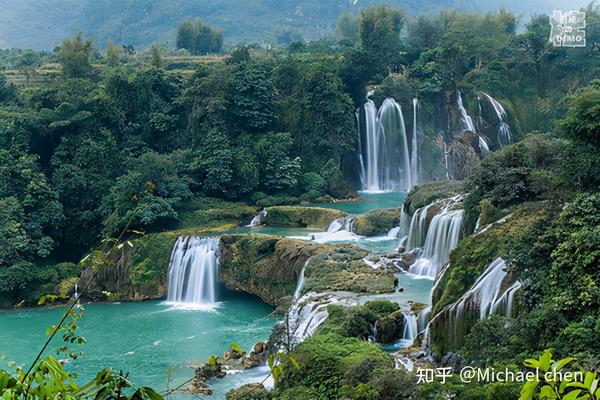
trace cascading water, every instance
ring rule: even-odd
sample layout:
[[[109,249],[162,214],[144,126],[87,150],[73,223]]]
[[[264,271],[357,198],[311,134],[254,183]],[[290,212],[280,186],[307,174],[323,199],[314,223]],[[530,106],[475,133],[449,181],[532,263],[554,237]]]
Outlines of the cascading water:
[[[249,227],[256,227],[261,226],[263,222],[262,223],[263,218],[267,215],[267,211],[266,208],[262,210],[251,220],[251,221],[249,225],[246,226]]]
[[[297,283],[296,288],[294,292],[293,299],[296,300],[301,297],[300,296],[301,292],[304,285],[305,275],[305,271],[309,263],[310,259],[310,256],[305,262],[301,270]]]
[[[412,344],[417,336],[418,332],[417,323],[417,319],[415,315],[411,313],[404,313],[404,322],[403,335],[402,340],[406,341],[411,344]]]
[[[218,267],[219,263],[218,254],[220,238],[216,237],[183,236],[178,238],[173,248],[169,265],[167,304],[193,308],[201,308],[214,306],[216,302]]]
[[[413,184],[409,151],[404,120],[401,107],[393,98],[386,98],[378,111],[373,101],[368,97],[373,93],[369,93],[364,107],[364,125],[358,124],[364,127],[365,132],[359,135],[359,156],[363,189],[368,191],[409,190]]]
[[[432,306],[428,306],[419,312],[417,319],[417,330],[419,333],[425,331],[430,320],[432,310]]]
[[[435,278],[440,267],[442,267],[448,260],[450,252],[456,247],[460,238],[462,221],[464,210],[443,210],[433,217],[429,226],[422,253],[420,257],[414,264],[410,266],[409,271],[413,274]]]
[[[329,225],[327,229],[327,233],[333,233],[337,232],[342,231],[352,232],[354,221],[354,217],[344,217],[333,220]]]
[[[493,261],[479,277],[467,292],[450,308],[451,322],[453,326],[454,340],[457,341],[462,337],[464,327],[465,311],[467,305],[479,311],[479,318],[482,320],[487,316],[493,313],[493,305],[498,299],[501,289],[502,283],[507,274],[505,269],[506,265],[504,260],[499,257]]]
[[[417,185],[420,179],[419,174],[419,165],[418,146],[417,123],[417,110],[419,106],[419,102],[417,98],[413,98],[413,120],[411,148],[411,173],[412,185]]]
[[[500,103],[488,94],[482,91],[481,94],[486,97],[486,98],[492,106],[497,117],[499,126],[498,131],[498,135],[497,140],[500,147],[503,147],[513,142],[513,136],[507,121],[508,119],[507,114],[504,108],[501,103]]]
[[[426,224],[427,220],[427,215],[429,210],[433,204],[431,204],[426,206],[415,211],[414,215],[412,217],[409,227],[408,236],[406,244],[406,251],[408,251],[422,246],[425,240],[427,232],[427,228]]]
[[[480,150],[483,152],[489,152],[489,146],[486,141],[482,136],[478,134],[474,124],[471,118],[468,114],[463,104],[461,92],[457,90],[457,102],[458,108],[460,115],[460,120],[462,127],[463,132],[468,131],[472,132],[478,136]]]
[[[511,285],[497,301],[493,303],[492,310],[492,314],[498,314],[503,313],[505,317],[509,318],[513,316],[514,295],[522,286],[521,281],[517,281],[512,285]]]

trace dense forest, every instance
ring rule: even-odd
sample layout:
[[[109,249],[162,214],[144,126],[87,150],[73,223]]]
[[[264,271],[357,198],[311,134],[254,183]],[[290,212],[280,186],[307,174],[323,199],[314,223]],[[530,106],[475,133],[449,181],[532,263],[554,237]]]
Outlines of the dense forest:
[[[79,260],[108,237],[117,236],[125,227],[130,237],[189,226],[194,210],[206,202],[246,204],[255,208],[353,198],[361,185],[357,165],[357,122],[355,113],[372,89],[377,100],[391,95],[404,107],[418,97],[427,121],[420,135],[424,153],[430,156],[423,167],[431,181],[445,179],[442,147],[451,132],[439,132],[449,118],[453,95],[463,93],[467,110],[477,110],[477,92],[491,93],[507,109],[516,143],[506,146],[498,144],[474,161],[456,150],[457,180],[464,178],[465,238],[451,254],[450,264],[459,266],[436,285],[434,314],[458,299],[497,253],[509,260],[509,271],[524,282],[519,297],[519,316],[512,324],[497,316],[476,323],[459,343],[450,343],[433,330],[432,350],[443,353],[453,350],[475,365],[515,366],[551,347],[556,358],[577,355],[583,369],[598,370],[600,323],[600,228],[600,9],[592,3],[587,9],[587,48],[560,48],[549,43],[549,16],[539,14],[525,21],[505,10],[483,15],[445,11],[435,15],[410,18],[400,9],[380,6],[338,16],[336,37],[309,41],[295,40],[275,48],[244,44],[221,56],[211,56],[193,64],[172,58],[177,51],[156,45],[142,52],[116,42],[101,50],[80,34],[65,40],[52,52],[1,50],[0,66],[34,78],[44,66],[56,65],[56,75],[40,84],[26,78],[18,82],[0,71],[0,304],[7,306],[23,302],[33,304],[67,278],[80,274]],[[364,328],[392,309],[377,303],[334,312],[318,334],[300,345],[280,365],[285,366],[273,396],[283,399],[515,399],[521,386],[513,384],[463,385],[457,382],[416,386],[412,375],[396,369],[381,349],[364,341]],[[220,32],[204,23],[190,20],[180,27],[177,44],[197,54],[219,50],[214,43],[192,51],[193,35],[218,40]],[[519,215],[519,223],[507,227],[499,236],[471,235],[479,225],[492,224],[510,215]],[[266,399],[273,395],[259,391],[246,398]]]
[[[45,0],[43,9],[36,0],[3,0],[2,5],[2,23],[0,27],[0,48],[31,48],[35,50],[51,50],[63,39],[80,31],[95,38],[98,47],[104,48],[110,40],[143,49],[156,42],[173,44],[175,40],[175,27],[181,21],[188,18],[202,17],[207,22],[225,31],[225,39],[232,46],[238,43],[260,43],[281,44],[300,39],[311,40],[335,34],[337,17],[346,11],[356,14],[369,5],[385,4],[405,10],[411,16],[427,13],[435,14],[444,9],[454,8],[459,11],[483,13],[496,10],[498,4],[483,0],[437,0],[424,3],[401,0],[330,0],[317,2],[309,0],[247,0],[242,3],[235,0],[139,0],[125,4],[116,0],[95,1]],[[557,0],[528,0],[524,1],[504,0],[501,5],[516,14],[529,16],[538,13],[550,13],[564,8],[564,3]],[[571,7],[588,5],[585,0],[570,1]]]

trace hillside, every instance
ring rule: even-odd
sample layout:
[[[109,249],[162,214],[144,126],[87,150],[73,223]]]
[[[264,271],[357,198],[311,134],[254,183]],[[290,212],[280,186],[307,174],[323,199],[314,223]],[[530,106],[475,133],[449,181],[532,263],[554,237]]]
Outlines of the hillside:
[[[245,42],[257,42],[276,43],[279,36],[289,33],[311,39],[335,33],[336,17],[345,11],[355,12],[370,4],[385,4],[403,9],[410,15],[438,12],[443,9],[452,8],[462,11],[483,13],[503,7],[517,14],[529,15],[539,13],[548,13],[555,9],[565,9],[565,2],[533,0],[522,1],[510,0],[492,2],[484,0],[436,0],[428,2],[417,2],[406,0],[326,0],[322,1],[298,0],[134,0],[125,1],[109,0],[100,2],[91,0],[76,1],[72,0],[0,0],[0,48],[31,48],[35,50],[51,50],[64,38],[80,31],[96,39],[96,46],[104,47],[110,38],[117,43],[143,47],[155,42],[173,42],[176,26],[184,19],[191,17],[200,17],[224,30],[226,43]],[[573,7],[587,4],[586,0],[576,0],[568,6]]]

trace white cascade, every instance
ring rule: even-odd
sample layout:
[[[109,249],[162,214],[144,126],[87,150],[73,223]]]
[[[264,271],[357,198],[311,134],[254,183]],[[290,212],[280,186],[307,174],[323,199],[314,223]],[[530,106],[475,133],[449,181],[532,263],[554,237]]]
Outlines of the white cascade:
[[[432,306],[428,306],[420,311],[417,318],[417,330],[419,333],[425,331],[428,324],[431,318]]]
[[[414,341],[418,333],[417,322],[417,317],[412,313],[404,313],[404,322],[403,335],[402,340],[406,341],[412,344]]]
[[[220,238],[216,237],[183,236],[178,238],[173,248],[169,265],[167,304],[194,306],[212,305],[216,303],[219,257],[218,253]]]
[[[392,228],[387,232],[386,236],[389,238],[398,238],[399,236],[400,230],[400,226],[397,226]]]
[[[486,141],[482,136],[478,134],[472,119],[468,114],[463,104],[461,92],[457,90],[457,102],[458,108],[460,115],[460,119],[462,126],[463,132],[468,131],[472,132],[478,136],[480,150],[483,152],[489,152],[489,146]]]
[[[420,179],[419,172],[418,138],[417,129],[417,111],[419,107],[419,102],[417,98],[413,98],[413,121],[411,147],[411,174],[412,185],[417,185]]]
[[[309,263],[310,259],[310,256],[305,262],[301,270],[297,283],[293,296],[293,299],[296,300],[300,297],[301,292],[304,285],[305,277],[305,271]]]
[[[263,218],[268,215],[266,208],[262,210],[251,220],[251,221],[249,225],[246,226],[248,227],[257,227],[262,225],[263,223]]]
[[[513,142],[513,138],[512,133],[510,127],[508,123],[508,119],[506,111],[501,103],[500,103],[488,94],[484,92],[480,93],[486,97],[486,98],[492,106],[497,117],[499,126],[498,130],[498,134],[497,141],[501,148]]]
[[[444,209],[434,216],[431,221],[427,230],[427,234],[420,258],[409,268],[409,272],[417,275],[426,276],[430,278],[435,278],[439,269],[448,261],[450,252],[457,246],[460,238],[464,209],[454,210]]]
[[[406,244],[406,251],[409,251],[415,248],[422,246],[425,240],[427,232],[427,228],[426,224],[427,220],[427,215],[429,210],[433,204],[430,204],[417,210],[416,210],[412,217],[409,227],[407,243]]]
[[[337,232],[342,231],[352,232],[353,228],[354,221],[354,217],[343,217],[334,220],[329,224],[327,229],[327,233],[333,233]]]
[[[359,135],[359,156],[363,189],[368,191],[407,190],[412,187],[411,175],[412,177],[408,144],[403,115],[400,105],[392,98],[386,98],[378,111],[373,101],[368,97],[373,93],[370,92],[364,105],[364,126],[365,132]]]
[[[493,305],[498,299],[501,289],[502,282],[506,276],[506,262],[500,257],[493,261],[479,277],[469,290],[467,291],[455,305],[455,320],[462,320],[464,316],[465,306],[468,302],[478,304],[480,320],[487,316],[493,313]]]
[[[300,297],[294,301],[288,312],[288,320],[291,336],[292,345],[297,345],[305,339],[313,335],[328,317],[328,313],[327,309],[329,305],[336,304],[346,306],[352,306],[357,304],[355,297],[341,297],[334,293],[318,293],[311,292]]]
[[[463,104],[462,96],[460,92],[461,91],[457,91],[457,102],[458,108],[460,115],[460,123],[461,121],[463,131],[469,131],[475,133],[477,133],[473,122],[471,118],[468,114]]]
[[[492,307],[492,314],[498,314],[503,313],[505,317],[509,318],[513,316],[514,296],[517,291],[521,289],[522,285],[520,281],[517,281],[511,285],[497,301],[495,301]]]

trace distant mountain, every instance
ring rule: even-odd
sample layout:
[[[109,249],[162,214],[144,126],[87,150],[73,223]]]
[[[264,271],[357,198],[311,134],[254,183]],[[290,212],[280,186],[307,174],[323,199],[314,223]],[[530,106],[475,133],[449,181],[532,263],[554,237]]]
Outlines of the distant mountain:
[[[568,5],[562,0],[435,0],[425,1],[403,0],[170,0],[0,0],[0,48],[30,48],[38,50],[51,50],[63,39],[79,31],[95,39],[95,46],[103,48],[109,39],[120,44],[130,44],[136,47],[145,47],[154,42],[173,43],[177,25],[186,18],[199,17],[224,30],[226,43],[244,42],[277,43],[277,37],[289,32],[310,39],[335,33],[336,17],[344,11],[356,12],[370,4],[383,4],[403,8],[410,16],[425,13],[435,13],[444,8],[448,8],[479,13],[496,10],[501,7],[519,14],[549,13],[555,9],[567,9],[587,4],[587,0],[572,0]]]

